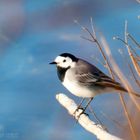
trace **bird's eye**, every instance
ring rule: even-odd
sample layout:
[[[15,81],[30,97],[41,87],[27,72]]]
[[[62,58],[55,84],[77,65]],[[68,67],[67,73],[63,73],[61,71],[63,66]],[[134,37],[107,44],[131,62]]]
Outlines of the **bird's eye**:
[[[64,62],[66,62],[65,58],[63,61]]]

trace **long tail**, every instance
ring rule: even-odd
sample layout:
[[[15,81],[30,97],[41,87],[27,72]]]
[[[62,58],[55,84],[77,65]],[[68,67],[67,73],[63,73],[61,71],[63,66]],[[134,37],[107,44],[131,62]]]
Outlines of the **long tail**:
[[[130,91],[129,93],[137,97],[140,97],[140,94],[137,93],[133,91]],[[128,93],[128,92],[127,91],[127,93]]]
[[[137,97],[140,97],[140,94],[139,94],[134,91],[129,91],[123,87],[121,86],[120,85],[118,89],[120,90],[118,91],[122,91],[129,94],[129,93]]]
[[[114,89],[116,91],[123,92],[124,93],[128,93],[129,95],[129,93],[137,97],[140,97],[140,94],[139,94],[134,91],[130,91],[130,92],[119,83],[115,81],[114,80],[109,78],[108,76],[107,78],[102,80],[103,81],[99,80],[101,81],[95,81],[97,82],[93,84],[97,84],[95,85],[103,87],[105,88],[106,87]]]
[[[110,86],[108,83],[108,86],[112,87],[111,86],[115,88],[117,90],[121,92],[124,92],[129,94],[129,93],[137,97],[140,97],[140,94],[139,94],[134,91],[129,91],[120,84],[121,83],[113,82],[115,83],[111,83]]]

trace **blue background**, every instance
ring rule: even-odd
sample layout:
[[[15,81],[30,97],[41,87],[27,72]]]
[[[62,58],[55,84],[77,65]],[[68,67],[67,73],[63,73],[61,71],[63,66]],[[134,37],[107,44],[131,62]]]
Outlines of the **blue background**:
[[[86,140],[84,139],[92,140],[96,138],[81,127],[75,121],[55,99],[55,95],[60,92],[66,93],[69,96],[79,102],[79,99],[70,94],[60,83],[57,77],[55,67],[50,66],[49,63],[58,55],[64,52],[68,52],[87,60],[94,64],[107,73],[101,64],[95,61],[94,57],[98,57],[102,60],[98,51],[94,44],[80,38],[81,34],[88,37],[81,29],[80,26],[77,25],[72,21],[77,20],[82,24],[90,28],[90,18],[92,16],[96,30],[99,34],[102,33],[106,38],[109,44],[114,57],[122,69],[126,68],[117,50],[124,47],[119,41],[113,41],[112,37],[118,35],[123,38],[124,31],[124,21],[128,19],[128,25],[129,31],[138,41],[140,34],[139,30],[140,26],[140,20],[137,18],[140,13],[140,6],[137,2],[130,0],[119,0],[115,1],[109,0],[47,0],[1,0],[0,3],[0,139],[5,140],[69,140],[73,139]],[[120,104],[118,95],[107,94],[96,97],[92,105],[95,111],[104,124],[107,126],[111,133],[124,137],[126,131],[119,126],[113,123],[104,116],[102,112],[121,123],[125,129],[125,126],[127,129],[127,123],[124,117],[123,110]]]

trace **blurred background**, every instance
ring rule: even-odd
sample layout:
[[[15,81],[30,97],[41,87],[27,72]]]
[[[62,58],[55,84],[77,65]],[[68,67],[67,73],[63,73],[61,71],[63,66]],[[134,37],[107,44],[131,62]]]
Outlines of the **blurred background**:
[[[90,17],[92,17],[97,32],[102,33],[106,38],[110,46],[113,55],[120,67],[127,73],[125,62],[117,51],[123,49],[123,44],[112,39],[114,36],[118,35],[123,38],[124,36],[124,21],[128,19],[128,28],[130,33],[138,40],[140,40],[140,20],[137,18],[140,13],[140,5],[134,0],[119,0],[115,1],[109,0],[47,0],[0,0],[0,140],[69,140],[73,139],[86,140],[84,139],[92,140],[96,139],[95,137],[86,131],[79,125],[55,99],[55,95],[60,92],[66,93],[70,97],[74,99],[78,103],[80,100],[72,95],[62,86],[57,77],[55,67],[49,65],[49,63],[58,55],[64,52],[68,52],[87,60],[94,64],[107,74],[107,70],[98,62],[94,60],[95,57],[102,59],[98,50],[94,44],[80,38],[81,35],[87,36],[78,25],[73,22],[77,20],[83,25],[90,28]],[[107,94],[105,95],[97,96],[92,104],[92,106],[97,115],[107,127],[111,133],[129,139],[127,122],[124,116],[123,109],[120,104],[118,95]],[[116,124],[110,120],[113,119],[120,123]]]

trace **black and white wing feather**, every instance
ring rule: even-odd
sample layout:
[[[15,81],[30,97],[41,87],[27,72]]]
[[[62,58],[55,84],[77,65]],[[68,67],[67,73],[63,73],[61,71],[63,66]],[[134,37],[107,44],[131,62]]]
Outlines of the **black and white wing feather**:
[[[102,72],[96,67],[83,60],[79,60],[78,62],[78,66],[76,70],[76,78],[80,84],[81,83],[84,86],[97,86],[101,88],[113,88],[117,90],[124,91],[126,91],[126,89],[119,83],[115,81],[108,76],[106,75]]]

